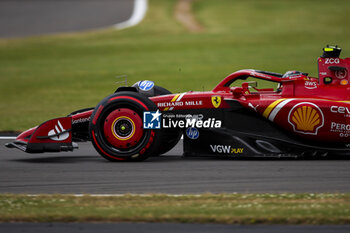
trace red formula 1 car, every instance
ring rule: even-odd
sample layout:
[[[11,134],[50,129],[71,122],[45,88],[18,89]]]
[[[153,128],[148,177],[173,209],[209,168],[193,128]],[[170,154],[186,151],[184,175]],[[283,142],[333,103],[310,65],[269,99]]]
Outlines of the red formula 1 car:
[[[90,140],[98,152],[105,158],[111,161],[141,161],[148,157],[165,153],[175,146],[183,134],[184,136],[184,156],[218,155],[235,157],[254,156],[266,157],[301,156],[322,156],[334,154],[348,155],[350,151],[350,77],[348,73],[350,68],[350,58],[339,59],[341,48],[327,46],[318,60],[319,78],[309,77],[307,73],[292,71],[282,74],[249,69],[234,72],[220,82],[211,92],[187,92],[179,94],[173,94],[149,81],[141,81],[130,87],[120,87],[111,95],[102,100],[95,108],[85,109],[74,112],[67,116],[48,121],[19,135],[15,141],[5,146],[12,148],[17,148],[29,153],[71,151],[77,147],[76,142]],[[276,88],[257,88],[257,80],[274,84]]]

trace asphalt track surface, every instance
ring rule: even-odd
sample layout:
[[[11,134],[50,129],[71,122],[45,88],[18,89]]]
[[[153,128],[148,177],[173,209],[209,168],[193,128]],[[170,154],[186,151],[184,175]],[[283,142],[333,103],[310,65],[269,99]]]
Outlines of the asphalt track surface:
[[[48,0],[0,0],[0,37],[4,38],[15,37],[20,37],[32,35],[49,34],[61,32],[73,32],[107,27],[125,21],[131,17],[134,0]]]
[[[35,154],[28,154],[21,151],[0,146],[0,193],[23,193],[34,194],[57,193],[80,194],[113,194],[136,193],[163,193],[176,194],[209,192],[213,193],[252,192],[261,193],[270,192],[274,193],[293,192],[350,192],[350,159],[325,160],[265,159],[247,159],[243,160],[215,158],[182,158],[182,140],[171,152],[159,157],[152,157],[143,162],[130,162],[114,163],[106,160],[99,156],[90,143],[79,143],[80,149],[70,152]],[[3,145],[9,140],[0,140]]]
[[[165,155],[151,158],[143,162],[131,163],[113,163],[105,160],[99,156],[90,143],[80,143],[80,149],[72,152],[41,154],[29,154],[0,145],[0,193],[13,193],[32,194],[55,193],[90,194],[155,193],[172,193],[177,194],[210,192],[214,193],[225,192],[350,192],[350,172],[348,168],[350,164],[350,160],[242,160],[210,158],[182,158],[182,140],[174,149]],[[239,225],[207,224],[153,223],[101,223],[97,224],[85,223],[0,223],[0,232],[46,233],[55,232],[85,232],[90,233],[127,232],[164,233],[182,232],[203,233],[210,232],[275,233],[279,232],[290,233],[313,233],[350,232],[350,225],[328,226],[306,226],[260,225],[245,226]],[[0,140],[0,144],[4,144],[10,140]]]

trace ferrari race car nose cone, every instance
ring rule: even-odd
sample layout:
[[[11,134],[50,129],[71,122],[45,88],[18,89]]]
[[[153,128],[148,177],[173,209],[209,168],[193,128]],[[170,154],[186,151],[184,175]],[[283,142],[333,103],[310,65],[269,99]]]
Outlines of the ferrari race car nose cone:
[[[108,142],[113,146],[120,149],[126,149],[135,146],[139,142],[143,135],[142,120],[139,115],[134,110],[124,108],[120,108],[115,110],[108,114],[104,122],[104,134]]]

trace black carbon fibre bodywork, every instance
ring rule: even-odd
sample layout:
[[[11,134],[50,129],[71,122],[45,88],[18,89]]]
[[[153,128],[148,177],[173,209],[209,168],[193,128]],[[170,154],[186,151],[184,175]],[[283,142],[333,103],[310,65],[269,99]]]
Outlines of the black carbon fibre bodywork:
[[[342,144],[337,144],[317,143],[302,139],[290,134],[257,114],[252,110],[244,108],[237,102],[230,102],[231,109],[211,109],[191,110],[190,112],[178,111],[174,114],[180,114],[184,115],[189,114],[194,115],[199,114],[203,114],[203,119],[214,118],[222,121],[222,127],[218,128],[197,128],[199,135],[197,139],[193,139],[186,134],[186,129],[183,133],[184,137],[184,156],[207,156],[252,157],[306,157],[311,156],[342,155],[349,154],[350,149]]]

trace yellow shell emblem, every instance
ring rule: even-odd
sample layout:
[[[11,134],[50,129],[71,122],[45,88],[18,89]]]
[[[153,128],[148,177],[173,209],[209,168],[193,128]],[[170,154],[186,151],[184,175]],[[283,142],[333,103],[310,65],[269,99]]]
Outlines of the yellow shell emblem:
[[[302,103],[297,105],[290,111],[289,116],[289,121],[292,125],[294,129],[294,131],[306,134],[312,134],[316,135],[317,134],[317,130],[323,126],[323,115],[320,109],[315,105],[311,103]]]
[[[296,125],[298,130],[305,131],[310,131],[310,132],[314,131],[315,126],[317,126],[320,122],[320,116],[317,112],[316,110],[309,106],[302,106],[295,111],[292,117],[292,123],[293,121]]]
[[[221,102],[221,96],[212,96],[211,99],[212,103],[215,108],[218,108],[220,106]]]

